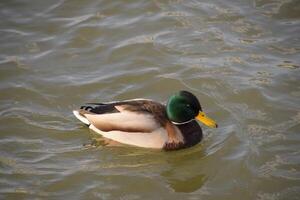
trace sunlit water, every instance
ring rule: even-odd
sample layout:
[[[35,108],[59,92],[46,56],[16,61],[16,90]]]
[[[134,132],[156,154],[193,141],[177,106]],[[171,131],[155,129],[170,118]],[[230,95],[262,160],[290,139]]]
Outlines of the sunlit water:
[[[243,1],[225,0],[203,1],[71,1],[63,0],[49,1],[1,0],[0,8],[0,199],[196,199],[291,200],[300,199],[300,2],[296,0],[251,0]],[[198,96],[205,111],[219,123],[219,129],[204,129],[205,138],[201,144],[189,149],[173,152],[166,152],[133,147],[83,146],[99,136],[87,129],[70,112],[85,102],[95,102],[144,97],[165,102],[170,94],[181,89],[189,90]]]

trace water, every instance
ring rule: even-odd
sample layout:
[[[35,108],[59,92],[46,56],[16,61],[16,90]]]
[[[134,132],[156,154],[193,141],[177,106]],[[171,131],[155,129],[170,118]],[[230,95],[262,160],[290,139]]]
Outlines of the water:
[[[224,199],[256,199],[261,200],[300,199],[300,87],[299,83],[300,77],[300,4],[298,0],[255,0],[241,1],[225,0],[203,1],[71,1],[64,0],[43,1],[4,1],[0,2],[0,146],[0,199]],[[181,89],[189,90],[198,96],[205,111],[219,123],[219,129],[204,128],[205,138],[201,144],[189,149],[173,152],[165,152],[133,147],[83,146],[99,136],[87,129],[70,112],[85,102],[96,102],[143,97],[165,102],[170,94]]]

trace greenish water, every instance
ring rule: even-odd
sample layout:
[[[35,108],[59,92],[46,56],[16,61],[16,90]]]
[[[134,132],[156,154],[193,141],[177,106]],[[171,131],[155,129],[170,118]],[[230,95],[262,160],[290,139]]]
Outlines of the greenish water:
[[[57,0],[49,1],[1,0],[0,8],[0,199],[200,199],[211,200],[220,199],[297,200],[300,195],[300,43],[300,4],[298,0],[252,0],[242,1],[226,0],[200,1],[79,1]],[[85,102],[108,101],[142,97],[164,102],[172,92],[182,89],[189,90],[198,96],[205,111],[218,122],[219,129],[204,129],[205,138],[201,144],[189,149],[173,152],[167,152],[131,147],[117,147],[99,146],[94,148],[83,146],[99,136],[87,129],[70,112]]]

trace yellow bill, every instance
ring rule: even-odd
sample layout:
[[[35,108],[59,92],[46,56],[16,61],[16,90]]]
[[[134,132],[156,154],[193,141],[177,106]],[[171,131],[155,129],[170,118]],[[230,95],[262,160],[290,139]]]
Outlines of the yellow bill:
[[[200,111],[198,115],[196,117],[197,121],[198,120],[207,126],[213,128],[217,128],[218,126],[216,122],[212,119],[206,116],[206,114],[204,112]]]

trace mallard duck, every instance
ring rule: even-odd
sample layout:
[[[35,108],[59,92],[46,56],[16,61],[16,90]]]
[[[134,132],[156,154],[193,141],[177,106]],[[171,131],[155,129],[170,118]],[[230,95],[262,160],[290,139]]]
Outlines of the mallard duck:
[[[166,105],[147,99],[136,99],[104,103],[89,103],[83,106],[78,110],[73,111],[74,115],[91,129],[106,138],[125,144],[148,148],[156,148],[168,150],[173,150],[190,147],[200,142],[202,138],[202,130],[195,118],[209,127],[217,128],[217,124],[204,113],[198,100],[193,94],[187,91],[180,91],[169,97]]]

